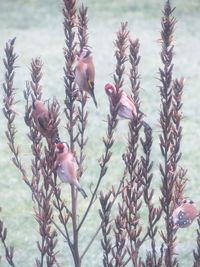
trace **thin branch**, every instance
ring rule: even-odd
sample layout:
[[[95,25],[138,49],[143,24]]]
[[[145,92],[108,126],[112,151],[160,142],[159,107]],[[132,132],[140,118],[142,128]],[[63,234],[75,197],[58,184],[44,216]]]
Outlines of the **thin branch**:
[[[3,245],[5,252],[5,256],[7,261],[10,266],[15,267],[16,267],[16,266],[13,260],[14,256],[14,247],[12,246],[8,247],[7,243],[6,242],[7,232],[7,228],[4,227],[3,222],[4,221],[0,220],[0,239]]]
[[[6,70],[5,75],[5,81],[3,84],[4,93],[5,93],[3,100],[4,105],[3,110],[4,115],[7,121],[7,129],[5,133],[8,140],[8,145],[10,149],[14,156],[12,160],[14,164],[21,172],[24,178],[26,174],[24,167],[23,167],[19,158],[19,147],[15,145],[15,136],[17,131],[15,126],[14,121],[16,117],[15,106],[16,103],[15,98],[15,92],[16,90],[13,85],[15,73],[14,70],[16,68],[15,63],[17,56],[14,52],[14,46],[16,37],[6,43],[5,52],[6,56],[3,60]],[[16,267],[13,260],[14,254],[14,247],[8,247],[6,243],[7,229],[3,227],[3,223],[4,222],[0,221],[0,238],[2,243],[4,247],[6,259],[10,266]]]
[[[76,25],[75,21],[76,17],[76,0],[63,0],[64,6],[63,5],[64,25],[65,40],[66,48],[64,49],[65,65],[64,70],[65,100],[65,113],[67,120],[67,124],[66,126],[69,137],[69,144],[71,151],[75,152],[75,145],[80,132],[76,133],[75,125],[77,124],[78,120],[78,116],[76,111],[75,98],[74,68],[76,53],[75,30]],[[71,250],[75,266],[80,267],[81,263],[79,253],[78,233],[77,228],[77,192],[74,186],[72,184],[71,187],[72,212],[71,220],[72,218],[73,245],[71,245]],[[82,166],[82,162],[80,162],[80,166]]]
[[[80,98],[80,107],[78,107],[78,117],[79,123],[78,128],[79,134],[77,140],[78,146],[79,144],[80,151],[79,160],[78,158],[79,173],[80,179],[83,174],[84,170],[83,162],[84,164],[85,156],[84,151],[87,144],[88,139],[85,135],[86,127],[87,125],[88,111],[86,111],[87,95],[83,90],[79,90]],[[87,11],[87,7],[86,7],[82,4],[80,8],[79,7],[78,20],[78,31],[79,47],[80,51],[85,47],[87,46],[88,42],[88,28],[87,26],[88,22]]]
[[[162,129],[162,133],[160,136],[160,145],[162,156],[163,154],[164,163],[160,165],[160,170],[162,177],[162,184],[161,188],[162,196],[161,203],[165,219],[166,233],[162,232],[161,231],[161,235],[165,243],[166,247],[164,259],[165,265],[169,267],[178,266],[178,263],[174,253],[175,239],[176,239],[173,234],[173,227],[171,217],[174,206],[173,199],[174,201],[174,195],[173,197],[176,176],[174,172],[174,157],[173,153],[174,145],[174,140],[172,118],[172,96],[173,98],[172,89],[172,76],[173,64],[172,62],[174,53],[173,51],[174,47],[172,43],[173,41],[173,34],[176,21],[172,15],[174,9],[171,8],[169,0],[167,1],[164,7],[163,16],[161,22],[162,28],[161,35],[162,47],[161,54],[161,58],[163,65],[163,69],[160,68],[159,71],[161,84],[160,88],[161,100],[162,106],[160,114],[160,124]]]
[[[118,197],[122,192],[122,187],[124,183],[124,180],[126,176],[126,170],[125,170],[122,178],[116,191],[113,187],[112,189],[112,192],[110,191],[112,193],[113,197],[112,201],[110,201],[110,206],[109,204],[110,211],[115,202]],[[92,238],[82,254],[81,259],[82,259],[89,249],[95,239],[95,238],[101,229],[102,228],[102,224],[100,224]],[[124,188],[123,188],[124,191],[126,189]]]
[[[84,250],[80,257],[81,261],[91,246],[98,234],[101,229],[101,224],[97,229],[92,238]]]
[[[95,198],[102,179],[105,175],[107,171],[107,164],[111,158],[112,154],[110,150],[113,145],[114,141],[113,137],[115,128],[116,128],[118,122],[117,117],[117,105],[119,101],[120,97],[120,93],[119,89],[122,87],[124,79],[123,80],[123,76],[125,69],[125,63],[127,60],[126,52],[127,44],[128,32],[127,27],[127,23],[122,23],[120,29],[117,34],[117,38],[115,43],[116,49],[115,55],[117,61],[115,73],[113,76],[115,83],[117,91],[111,111],[111,115],[108,115],[107,136],[103,140],[105,147],[105,151],[101,158],[99,162],[100,166],[100,173],[93,193],[87,208],[84,214],[82,219],[79,224],[77,231],[79,231],[87,216],[93,203]]]

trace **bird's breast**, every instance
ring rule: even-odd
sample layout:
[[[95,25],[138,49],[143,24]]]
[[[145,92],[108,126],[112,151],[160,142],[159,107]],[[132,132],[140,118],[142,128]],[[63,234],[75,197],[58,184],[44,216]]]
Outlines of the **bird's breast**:
[[[86,75],[87,65],[85,64],[80,64],[82,65],[78,65],[76,69],[75,76],[75,83],[77,83],[81,90],[82,88],[83,90],[84,84],[85,83],[87,79]]]
[[[62,182],[68,182],[69,177],[69,173],[67,168],[65,167],[60,163],[59,163],[56,172],[57,170],[57,175],[58,175]]]

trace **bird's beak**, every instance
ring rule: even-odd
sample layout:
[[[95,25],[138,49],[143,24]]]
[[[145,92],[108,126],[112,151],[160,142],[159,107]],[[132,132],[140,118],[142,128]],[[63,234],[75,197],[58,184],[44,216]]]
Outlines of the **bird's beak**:
[[[90,93],[91,96],[93,100],[96,107],[97,109],[98,107],[97,103],[94,93],[94,89],[92,89]]]

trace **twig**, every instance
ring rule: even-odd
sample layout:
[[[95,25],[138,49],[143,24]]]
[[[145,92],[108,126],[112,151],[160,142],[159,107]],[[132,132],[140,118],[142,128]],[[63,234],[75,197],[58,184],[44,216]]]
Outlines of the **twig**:
[[[117,189],[117,191],[115,191],[113,187],[112,192],[110,190],[110,192],[113,196],[112,202],[111,200],[110,202],[109,209],[111,210],[113,205],[115,202],[117,198],[122,192],[121,188],[124,183],[124,180],[126,176],[126,170],[125,170],[122,178]],[[95,239],[95,238],[101,229],[102,228],[102,224],[100,224],[92,238],[88,245],[85,249],[83,253],[82,254],[81,259],[82,259],[89,249]],[[122,189],[125,190],[125,188]]]
[[[6,243],[7,231],[7,227],[6,229],[3,225],[3,221],[1,219],[0,221],[0,238],[3,245],[4,246],[5,254],[6,259],[10,266],[14,267],[16,266],[13,260],[14,254],[14,248],[13,246],[9,247],[8,247]]]
[[[91,246],[93,242],[97,236],[99,232],[101,229],[101,225],[100,225],[94,234],[92,238],[82,253],[80,257],[81,261]]]
[[[14,69],[16,68],[14,64],[18,56],[14,52],[14,46],[16,37],[14,38],[6,43],[5,52],[6,56],[3,60],[6,69],[5,76],[5,81],[3,84],[4,93],[5,93],[3,100],[4,105],[3,110],[4,115],[7,121],[7,129],[5,133],[8,140],[8,145],[10,149],[14,156],[12,160],[15,166],[20,169],[20,170],[24,178],[26,173],[23,167],[19,158],[19,147],[15,145],[14,141],[16,132],[17,132],[14,122],[16,115],[14,108],[15,103],[15,88],[13,87],[13,83],[15,74]],[[13,259],[14,255],[14,247],[8,247],[6,243],[7,229],[3,225],[3,221],[0,220],[0,238],[5,250],[5,254],[7,262],[12,266],[15,267]]]
[[[78,107],[78,115],[79,123],[78,127],[79,135],[77,139],[77,143],[78,143],[80,149],[80,153],[78,161],[79,169],[79,173],[80,179],[83,174],[84,170],[84,168],[83,164],[85,157],[84,150],[86,146],[88,139],[85,135],[86,127],[87,125],[88,111],[85,110],[86,106],[87,99],[87,95],[83,90],[79,90],[80,98],[80,107]],[[86,48],[88,41],[88,35],[87,28],[88,30],[87,23],[88,25],[87,11],[87,7],[86,7],[82,4],[80,8],[79,7],[78,20],[78,34],[80,52],[85,46]]]
[[[64,74],[65,74],[64,78],[65,92],[65,106],[66,104],[65,113],[68,122],[66,126],[70,140],[69,143],[71,151],[75,151],[75,144],[80,133],[75,134],[75,126],[78,120],[78,115],[76,114],[76,110],[74,94],[75,90],[74,77],[74,66],[76,54],[75,30],[74,29],[76,26],[75,20],[76,18],[76,0],[63,0],[64,5],[63,7],[64,23],[64,27],[65,39],[66,47],[64,51],[65,61]],[[79,253],[78,233],[77,228],[77,192],[74,186],[72,184],[71,187],[72,212],[71,220],[72,218],[73,245],[72,243],[73,250],[71,249],[75,266],[80,267],[81,263]]]
[[[122,23],[120,29],[117,34],[117,38],[115,43],[116,47],[116,51],[115,54],[117,61],[115,74],[113,76],[114,81],[116,86],[117,92],[111,111],[111,115],[108,115],[108,119],[107,134],[106,138],[102,138],[105,146],[105,151],[101,158],[99,162],[100,166],[100,174],[98,178],[97,183],[89,203],[87,208],[84,214],[82,219],[79,224],[77,231],[79,231],[87,216],[96,196],[99,187],[102,179],[105,175],[107,171],[107,164],[113,154],[110,151],[112,146],[114,142],[113,135],[118,122],[117,117],[117,105],[119,101],[120,97],[120,91],[119,91],[123,84],[124,78],[123,80],[123,75],[125,70],[125,66],[124,66],[127,59],[126,55],[127,41],[128,34],[127,27],[127,23]]]
[[[159,68],[160,78],[161,84],[160,89],[162,108],[160,114],[160,123],[162,130],[162,134],[158,137],[160,137],[160,146],[164,161],[163,165],[160,163],[160,170],[162,177],[162,184],[161,188],[162,194],[161,204],[165,218],[166,233],[162,232],[161,235],[165,243],[166,247],[164,259],[165,265],[169,267],[178,266],[177,260],[174,254],[175,238],[173,234],[173,226],[171,222],[171,216],[174,205],[173,201],[174,197],[173,197],[175,182],[176,177],[174,172],[174,157],[173,153],[174,144],[172,118],[172,77],[173,63],[172,65],[173,53],[173,49],[174,47],[172,43],[173,39],[173,34],[176,21],[172,15],[173,10],[170,5],[170,1],[167,1],[164,8],[162,20],[161,22],[162,26],[161,36],[162,44],[161,58],[163,65],[163,69]]]

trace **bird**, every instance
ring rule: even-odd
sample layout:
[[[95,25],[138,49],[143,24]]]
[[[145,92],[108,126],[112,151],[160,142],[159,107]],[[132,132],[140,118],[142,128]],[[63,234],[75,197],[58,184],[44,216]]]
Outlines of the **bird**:
[[[118,103],[117,104],[116,108],[118,108],[118,113],[119,117],[124,118],[122,119],[127,119],[131,120],[133,117],[137,115],[137,112],[136,107],[133,101],[130,96],[128,96],[126,92],[124,90],[120,90],[120,99]],[[114,84],[112,83],[107,83],[105,86],[105,91],[108,96],[111,108],[112,107],[114,106],[113,103],[115,100],[117,90]]]
[[[180,203],[174,210],[172,214],[173,230],[174,234],[179,228],[184,228],[189,226],[199,214],[199,213],[197,210],[196,204],[189,198],[184,198]]]
[[[55,150],[56,156],[56,162],[55,166],[57,174],[61,180],[63,182],[68,183],[75,186],[79,192],[83,195],[84,198],[88,197],[87,196],[86,192],[84,191],[79,182],[78,171],[78,166],[74,155],[70,150],[67,144],[63,142],[59,142],[56,144],[56,152]]]
[[[38,130],[42,135],[48,139],[56,140],[58,139],[59,141],[59,136],[57,127],[55,127],[52,123],[51,115],[50,114],[49,110],[45,107],[44,103],[40,100],[36,99],[37,100],[33,100],[33,104],[32,105],[33,109],[32,112],[32,116],[34,120],[36,126]]]
[[[88,93],[92,98],[96,107],[98,107],[94,92],[94,84],[95,74],[95,70],[93,62],[92,53],[87,47],[85,47],[81,50],[77,65],[75,69],[75,75],[74,80],[76,85],[77,84],[79,88],[79,90],[82,90]]]
[[[137,110],[135,104],[133,100],[125,91],[120,89],[119,95],[120,97],[120,99],[116,106],[116,107],[118,110],[118,116],[124,119],[132,120],[135,117],[133,116],[137,116],[138,111]],[[113,104],[116,98],[117,89],[113,83],[107,83],[104,88],[106,93],[108,96],[110,104],[110,105],[113,109],[114,105]],[[147,132],[151,132],[152,130],[152,129],[148,123],[146,123],[142,118],[142,124],[144,128]],[[140,110],[139,112],[142,114],[143,114]]]

